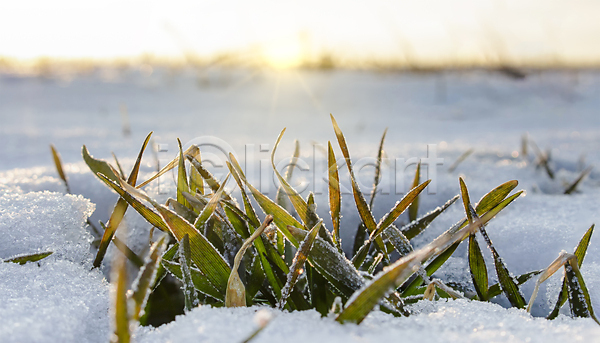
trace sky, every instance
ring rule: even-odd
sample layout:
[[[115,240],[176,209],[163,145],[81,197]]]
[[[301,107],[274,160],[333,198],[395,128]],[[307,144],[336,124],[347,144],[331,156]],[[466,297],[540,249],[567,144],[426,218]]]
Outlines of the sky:
[[[79,0],[19,0],[0,3],[0,56],[25,59],[44,57],[106,59],[150,55],[179,59],[191,56],[210,57],[227,54],[259,57],[274,65],[293,65],[305,60],[330,55],[350,61],[398,61],[404,63],[466,63],[544,61],[573,64],[582,63],[597,63],[600,59],[600,2],[593,0],[560,1],[552,0],[513,1],[507,0],[454,0],[392,1],[316,0],[290,1],[253,0],[190,1],[184,0],[120,0],[95,1]]]

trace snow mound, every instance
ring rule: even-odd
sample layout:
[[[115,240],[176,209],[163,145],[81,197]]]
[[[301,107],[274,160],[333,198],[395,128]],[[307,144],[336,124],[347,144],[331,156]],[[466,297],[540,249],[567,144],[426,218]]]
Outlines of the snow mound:
[[[397,318],[381,312],[372,312],[360,325],[336,323],[332,318],[321,318],[317,311],[281,312],[269,308],[257,307],[235,309],[202,307],[193,310],[184,316],[180,316],[173,322],[155,329],[143,328],[139,329],[135,337],[137,341],[146,343],[195,341],[210,342],[233,342],[245,340],[258,326],[256,322],[268,311],[274,318],[256,338],[256,342],[300,342],[321,341],[325,336],[330,343],[402,341],[469,342],[504,342],[593,341],[600,333],[600,327],[591,319],[573,319],[563,316],[553,321],[532,317],[523,310],[505,309],[495,304],[464,300],[447,301],[441,300],[434,302],[420,302],[411,309],[416,313],[409,317]]]
[[[85,221],[95,209],[94,205],[88,200],[79,195],[65,195],[49,192],[30,192],[23,195],[5,188],[0,188],[0,231],[4,237],[0,241],[0,258],[6,259],[15,255],[28,254],[47,251],[53,251],[52,259],[65,259],[75,262],[89,261],[91,236],[84,228]]]
[[[109,328],[108,315],[108,285],[99,271],[91,271],[77,264],[59,259],[58,261],[41,261],[39,267],[37,263],[21,265],[11,263],[0,263],[0,304],[0,336],[4,342],[106,342]]]

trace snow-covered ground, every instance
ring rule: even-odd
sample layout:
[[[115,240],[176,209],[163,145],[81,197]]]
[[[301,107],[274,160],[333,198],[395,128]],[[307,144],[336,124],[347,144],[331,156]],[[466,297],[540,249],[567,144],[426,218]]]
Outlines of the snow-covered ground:
[[[520,81],[486,71],[431,73],[384,73],[355,71],[305,72],[250,70],[169,70],[97,69],[85,75],[51,75],[47,78],[0,74],[0,258],[50,250],[56,253],[35,265],[0,264],[0,336],[3,341],[106,341],[110,334],[107,274],[112,248],[101,272],[89,269],[93,253],[88,246],[92,238],[84,220],[95,208],[91,222],[106,221],[117,197],[91,175],[80,154],[84,143],[95,157],[111,160],[114,151],[125,170],[130,169],[145,134],[154,130],[153,141],[159,153],[145,153],[142,180],[174,156],[178,137],[185,144],[202,144],[203,158],[213,160],[215,174],[224,176],[225,155],[217,148],[234,151],[240,161],[247,161],[249,177],[265,193],[275,196],[268,156],[282,127],[288,127],[275,161],[287,161],[293,150],[293,139],[299,139],[304,170],[295,170],[294,183],[317,194],[318,211],[328,224],[325,185],[321,178],[327,140],[337,146],[328,114],[333,113],[345,134],[353,157],[364,192],[369,193],[378,140],[388,126],[382,188],[387,194],[376,195],[374,216],[382,217],[412,182],[416,159],[430,158],[429,176],[434,178],[429,194],[421,197],[421,214],[432,209],[459,193],[458,176],[464,176],[474,201],[500,183],[517,178],[527,193],[491,222],[487,231],[510,269],[515,275],[546,267],[562,250],[571,251],[592,223],[600,223],[600,115],[600,74],[594,71],[537,72]],[[256,339],[262,342],[322,338],[331,342],[430,339],[437,341],[592,341],[600,337],[600,326],[588,319],[572,319],[563,315],[553,321],[532,317],[522,310],[501,308],[508,302],[499,295],[496,305],[466,300],[417,304],[410,318],[395,318],[375,311],[360,325],[339,325],[329,318],[320,319],[316,312],[284,313],[269,310],[275,318]],[[213,342],[241,341],[254,330],[257,308],[231,310],[202,307],[158,329],[141,328],[135,335],[140,342],[199,340]],[[597,237],[593,236],[582,270],[594,304],[600,304],[600,250]],[[556,177],[552,181],[543,170],[534,167],[531,147],[528,156],[521,156],[521,137],[525,133],[543,149],[550,149]],[[461,204],[455,204],[412,242],[417,246],[424,245],[464,216]],[[463,246],[438,273],[438,277],[467,284],[471,283]],[[136,252],[147,248],[147,224],[132,211],[127,215],[128,241]],[[544,285],[532,309],[535,316],[545,316],[554,304],[561,277],[555,276]],[[358,220],[351,195],[343,199],[343,243],[350,247]],[[83,196],[64,195],[65,189],[54,168],[48,145],[52,142],[62,155],[72,192]],[[172,196],[174,188],[169,175],[147,187],[148,192],[160,198]],[[586,165],[597,166],[572,195],[563,195],[564,183],[572,182]],[[451,173],[447,170],[459,155],[471,148],[475,151]],[[532,280],[521,288],[527,300],[534,289]],[[129,126],[131,135],[122,133]]]

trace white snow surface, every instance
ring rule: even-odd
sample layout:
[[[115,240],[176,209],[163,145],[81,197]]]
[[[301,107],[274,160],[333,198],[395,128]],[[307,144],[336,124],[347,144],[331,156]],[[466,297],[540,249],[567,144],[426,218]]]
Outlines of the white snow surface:
[[[108,269],[116,249],[109,249],[101,272],[90,268],[95,251],[90,248],[92,235],[84,220],[106,222],[117,197],[91,174],[81,158],[81,146],[85,143],[93,156],[111,161],[114,150],[126,172],[131,168],[144,136],[154,130],[153,143],[161,145],[158,162],[163,165],[175,156],[176,136],[185,144],[207,136],[226,141],[242,163],[249,160],[251,182],[273,197],[276,189],[260,166],[269,166],[270,150],[281,128],[288,127],[275,161],[289,161],[295,137],[300,140],[303,160],[310,171],[295,170],[293,183],[310,182],[303,195],[315,190],[319,214],[330,229],[325,183],[313,182],[313,169],[318,175],[326,159],[322,149],[330,140],[341,158],[328,115],[333,113],[345,134],[355,166],[357,170],[363,193],[369,193],[378,141],[385,127],[389,127],[381,188],[393,194],[377,194],[374,209],[376,221],[389,211],[412,181],[415,165],[394,172],[394,159],[426,158],[428,144],[434,144],[443,163],[437,166],[436,191],[420,197],[420,214],[426,213],[459,193],[458,176],[464,176],[473,202],[499,184],[515,178],[527,193],[490,222],[486,231],[513,275],[546,267],[563,250],[571,252],[591,223],[600,223],[600,115],[600,74],[595,71],[535,72],[519,82],[485,71],[446,72],[426,74],[346,71],[278,73],[260,70],[157,70],[150,76],[131,69],[113,70],[96,69],[85,75],[50,75],[45,78],[0,74],[0,259],[20,254],[55,251],[41,262],[22,265],[0,262],[0,340],[10,342],[107,342],[110,333]],[[411,308],[416,314],[405,319],[373,311],[361,325],[341,325],[312,311],[289,313],[255,307],[239,309],[198,308],[159,328],[138,328],[134,338],[140,342],[177,342],[181,341],[232,342],[244,340],[256,327],[255,317],[258,310],[271,312],[274,319],[256,338],[256,342],[321,340],[333,342],[412,341],[417,338],[445,342],[538,342],[593,341],[600,337],[600,326],[588,319],[570,319],[567,304],[554,322],[542,319],[555,304],[561,278],[557,274],[544,284],[533,307],[533,317],[521,310],[507,309],[508,301],[501,295],[490,304],[464,300],[421,302]],[[595,232],[581,270],[595,305],[600,304],[600,250]],[[460,199],[411,242],[416,248],[424,245],[465,216]],[[542,148],[551,150],[555,180],[534,167],[533,157],[520,155],[520,138],[526,132]],[[148,225],[131,209],[126,216],[127,232],[119,232],[132,248],[143,256],[148,247]],[[464,244],[435,276],[471,287]],[[358,217],[351,194],[343,194],[342,238],[346,251],[351,247]],[[65,195],[65,187],[55,172],[48,145],[53,142],[62,156],[73,195]],[[162,201],[175,193],[171,174],[146,187],[147,193]],[[576,179],[584,164],[596,167],[572,195],[563,195],[564,184]],[[156,158],[148,151],[144,156],[140,180],[147,178],[156,169]],[[476,149],[452,174],[447,171],[449,165],[468,148]],[[223,155],[208,146],[205,156],[224,163]],[[535,278],[521,288],[528,301]],[[340,170],[344,185],[350,190],[347,171],[344,166]],[[122,135],[123,121],[131,125],[131,136]],[[494,275],[491,255],[485,250],[489,273]],[[217,177],[225,177],[225,168],[211,168]],[[408,222],[405,213],[396,224]]]

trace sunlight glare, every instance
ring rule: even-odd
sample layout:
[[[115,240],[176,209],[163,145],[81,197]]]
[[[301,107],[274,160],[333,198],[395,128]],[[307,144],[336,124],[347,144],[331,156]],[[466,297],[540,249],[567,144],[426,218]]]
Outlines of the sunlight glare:
[[[297,67],[302,63],[302,50],[299,43],[292,39],[286,39],[272,42],[264,46],[262,50],[264,58],[268,65],[276,69],[287,69]]]

